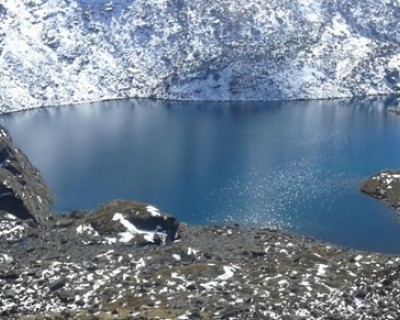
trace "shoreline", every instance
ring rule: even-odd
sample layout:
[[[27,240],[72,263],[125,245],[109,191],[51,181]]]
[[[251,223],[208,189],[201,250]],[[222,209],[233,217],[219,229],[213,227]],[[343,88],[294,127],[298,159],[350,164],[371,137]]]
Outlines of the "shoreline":
[[[44,110],[92,105],[93,104],[127,100],[140,101],[165,102],[184,103],[197,103],[202,102],[221,103],[254,102],[289,102],[296,101],[300,102],[309,101],[351,101],[355,100],[361,102],[377,100],[383,100],[383,101],[396,99],[400,99],[400,93],[392,92],[375,94],[365,95],[348,95],[309,99],[304,98],[268,99],[233,99],[229,100],[227,99],[215,100],[193,99],[172,99],[156,98],[136,96],[112,97],[106,97],[99,99],[79,100],[66,102],[65,100],[54,104],[39,104],[33,107],[26,106],[22,106],[18,108],[10,109],[5,109],[0,107],[0,115],[7,115],[38,110]],[[400,107],[398,106],[388,106],[387,111],[388,113],[392,113],[396,115],[400,115]]]

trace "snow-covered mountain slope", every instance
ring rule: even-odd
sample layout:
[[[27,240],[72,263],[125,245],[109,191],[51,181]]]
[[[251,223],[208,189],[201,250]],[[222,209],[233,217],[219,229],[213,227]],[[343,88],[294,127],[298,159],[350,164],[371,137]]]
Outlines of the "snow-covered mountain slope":
[[[250,99],[309,99],[386,94],[400,91],[400,0],[268,0],[74,0],[0,0],[0,110],[4,111],[97,100],[131,97],[147,97],[169,99],[245,100]]]

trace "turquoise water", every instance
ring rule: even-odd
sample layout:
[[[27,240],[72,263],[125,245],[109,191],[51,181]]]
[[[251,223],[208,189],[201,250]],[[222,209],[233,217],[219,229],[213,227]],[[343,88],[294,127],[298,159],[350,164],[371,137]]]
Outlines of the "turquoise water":
[[[55,195],[55,208],[59,213],[79,208],[91,209],[112,198],[126,198],[151,203],[174,215],[181,221],[193,224],[222,223],[237,223],[248,226],[278,228],[350,247],[385,252],[400,252],[400,224],[394,212],[384,204],[359,193],[359,186],[362,180],[385,168],[400,168],[400,117],[385,112],[391,101],[379,99],[366,101],[268,102],[218,103],[200,102],[164,102],[129,100],[30,111],[2,116],[0,121],[11,133],[15,142],[42,172]]]

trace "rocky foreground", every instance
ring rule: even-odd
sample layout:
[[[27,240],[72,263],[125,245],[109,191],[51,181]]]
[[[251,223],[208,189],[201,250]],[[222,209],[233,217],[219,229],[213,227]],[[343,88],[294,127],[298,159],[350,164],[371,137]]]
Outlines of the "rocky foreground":
[[[339,248],[308,239],[269,230],[247,230],[236,227],[189,227],[181,224],[178,231],[179,239],[159,243],[133,238],[128,241],[116,231],[117,241],[113,241],[90,225],[83,224],[79,218],[69,216],[51,219],[46,227],[37,230],[25,227],[23,240],[3,237],[0,263],[0,311],[3,318],[14,319],[246,319],[398,319],[400,315],[400,258],[352,251]],[[16,221],[9,215],[9,222]]]
[[[39,173],[22,153],[14,147],[7,132],[1,128],[0,145],[0,319],[291,319],[400,319],[400,257],[348,250],[306,238],[266,229],[243,229],[238,226],[213,226],[191,227],[180,223],[172,216],[161,212],[152,206],[130,201],[117,200],[108,202],[92,212],[75,212],[65,215],[51,215],[51,195]],[[393,182],[385,181],[390,187]]]

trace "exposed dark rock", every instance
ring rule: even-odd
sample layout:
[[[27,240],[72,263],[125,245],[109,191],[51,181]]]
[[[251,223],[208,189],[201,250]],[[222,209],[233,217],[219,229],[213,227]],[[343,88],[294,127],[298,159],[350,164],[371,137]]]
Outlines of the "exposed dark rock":
[[[9,280],[14,280],[19,278],[20,276],[19,272],[15,270],[11,270],[1,271],[0,269],[0,279]]]
[[[365,193],[379,199],[382,199],[386,202],[392,207],[400,214],[400,171],[391,171],[387,170],[375,175],[368,180],[364,182],[361,187],[361,190]]]
[[[67,280],[63,277],[49,284],[49,289],[52,291],[56,291],[62,288],[66,285]]]
[[[92,213],[84,217],[82,224],[90,225],[100,236],[115,237],[119,234],[129,232],[133,238],[133,242],[140,244],[151,242],[161,243],[164,234],[167,242],[174,241],[177,237],[177,232],[179,224],[173,216],[160,212],[154,207],[133,201],[119,200],[114,200],[104,204]],[[154,233],[154,237],[149,242],[146,233],[141,233],[142,231]],[[135,232],[136,228],[140,232]]]
[[[88,212],[83,211],[79,210],[76,210],[72,212],[71,213],[69,216],[74,219],[82,219]]]
[[[37,169],[33,167],[25,155],[13,145],[12,141],[8,133],[4,128],[0,126],[0,210],[8,212],[21,219],[31,219],[36,223],[42,224],[48,219],[51,214],[52,202],[52,198],[44,180]]]
[[[355,297],[359,299],[363,299],[367,296],[368,292],[366,288],[364,287],[362,287],[355,292]]]
[[[74,293],[63,289],[62,289],[57,292],[57,295],[62,302],[65,303],[70,303],[74,301],[75,300],[75,296]]]
[[[252,250],[251,253],[253,257],[262,257],[266,255],[266,252],[262,251],[258,251]]]
[[[17,295],[15,291],[11,289],[7,290],[5,290],[4,293],[4,297],[7,299],[13,298]]]

